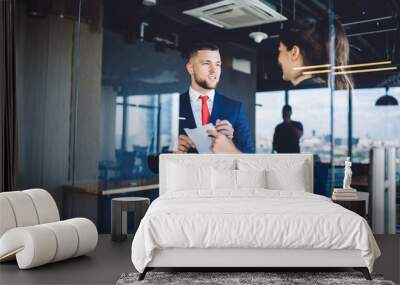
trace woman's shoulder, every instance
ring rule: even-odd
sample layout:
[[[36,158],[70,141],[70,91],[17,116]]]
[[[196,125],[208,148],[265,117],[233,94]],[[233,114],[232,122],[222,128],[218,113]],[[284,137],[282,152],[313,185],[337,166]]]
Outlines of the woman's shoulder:
[[[311,77],[313,78],[309,78],[302,81],[297,85],[296,84],[295,89],[304,89],[321,88],[326,88],[327,86],[327,84],[325,80],[319,77]]]

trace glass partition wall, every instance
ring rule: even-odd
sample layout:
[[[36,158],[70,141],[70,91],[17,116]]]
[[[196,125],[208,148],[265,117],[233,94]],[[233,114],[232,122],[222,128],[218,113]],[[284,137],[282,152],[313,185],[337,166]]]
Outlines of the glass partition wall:
[[[153,154],[172,151],[178,135],[179,92],[184,89],[187,78],[184,72],[184,61],[180,52],[148,41],[127,38],[125,29],[113,26],[120,19],[110,9],[104,13],[102,31],[97,33],[92,31],[90,36],[81,34],[85,29],[84,23],[77,22],[81,32],[79,41],[87,53],[81,48],[76,58],[76,64],[80,69],[75,71],[80,80],[76,82],[73,105],[76,121],[75,129],[71,132],[71,139],[74,143],[72,174],[71,184],[80,187],[96,188],[97,192],[151,185],[157,190],[158,174],[150,169],[148,158]],[[88,45],[93,49],[90,53]],[[85,46],[81,41],[87,41]],[[90,88],[96,86],[96,91]],[[86,76],[81,73],[88,72]],[[111,3],[105,3],[106,7]],[[85,174],[84,169],[89,170]]]

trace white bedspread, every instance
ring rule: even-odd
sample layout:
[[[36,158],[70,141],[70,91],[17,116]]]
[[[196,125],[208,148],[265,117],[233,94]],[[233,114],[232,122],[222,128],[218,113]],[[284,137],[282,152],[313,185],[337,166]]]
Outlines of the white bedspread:
[[[192,191],[174,192],[165,194],[154,201],[141,222],[132,244],[132,261],[136,269],[141,273],[151,260],[155,249],[176,248],[245,248],[338,249],[356,249],[360,250],[367,267],[372,271],[374,260],[380,256],[380,252],[369,226],[365,219],[354,213],[332,202],[328,198],[310,193],[285,191],[249,189],[231,192],[208,193]]]

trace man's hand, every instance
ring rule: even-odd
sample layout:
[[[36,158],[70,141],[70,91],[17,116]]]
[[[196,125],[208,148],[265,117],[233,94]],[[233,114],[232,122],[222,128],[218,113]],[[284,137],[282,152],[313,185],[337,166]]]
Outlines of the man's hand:
[[[178,138],[178,144],[177,151],[174,152],[177,153],[186,153],[192,148],[196,148],[196,147],[192,140],[186,135],[180,135]]]
[[[215,127],[216,131],[224,135],[230,139],[232,140],[233,138],[234,129],[228,120],[222,120],[218,119],[217,118]]]
[[[207,133],[212,139],[212,144],[211,142],[210,150],[215,153],[240,153],[240,152],[235,146],[231,140],[221,133],[220,133],[215,130],[209,129],[208,131],[207,129]]]

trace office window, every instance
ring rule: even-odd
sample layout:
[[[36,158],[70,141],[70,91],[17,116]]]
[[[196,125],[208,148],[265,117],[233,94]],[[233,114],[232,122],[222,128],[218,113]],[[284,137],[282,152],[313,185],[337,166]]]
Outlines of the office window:
[[[282,122],[282,118],[281,111],[285,103],[285,91],[272,91],[270,92],[260,92],[256,93],[256,108],[255,112],[256,120],[255,124],[256,126],[256,152],[261,153],[272,153],[272,142],[275,126],[281,122]]]
[[[159,128],[160,130],[158,147],[155,148],[160,152],[172,151],[176,148],[177,144],[177,140],[179,131],[179,123],[178,119],[179,115],[179,93],[173,93],[171,94],[162,94],[160,97],[160,107],[161,105],[160,114],[160,126]]]
[[[349,90],[336,90],[334,94],[334,125],[334,161],[335,165],[344,165],[344,161],[345,161],[349,151],[348,147],[349,133],[348,135],[349,111]],[[326,116],[330,116],[329,112]]]
[[[300,142],[300,148],[302,153],[312,153],[317,154],[322,162],[330,162],[330,137],[331,133],[330,128],[330,90],[319,88],[317,89],[313,89],[293,90],[289,91],[289,103],[292,107],[292,119],[301,122],[303,125],[304,132]]]
[[[142,178],[157,176],[149,168],[146,157],[150,154],[168,151],[173,149],[178,133],[179,93],[169,93],[171,94],[137,95],[117,96],[116,101],[115,136],[116,137],[115,158],[115,162],[113,166],[116,170],[113,177],[101,177],[102,180],[108,180],[112,179],[123,180],[131,180],[135,184],[142,184]]]
[[[377,99],[385,94],[385,88],[372,88],[368,89],[354,89],[353,96],[353,161],[365,163],[369,163],[369,151],[371,147],[383,145],[400,147],[400,110],[399,106],[376,106],[375,103]],[[400,87],[394,87],[388,89],[388,94],[394,97],[400,102]]]
[[[386,94],[386,88],[370,88],[368,89],[360,89],[354,90],[353,103],[353,161],[367,164],[369,161],[369,152],[372,147],[377,146],[392,146],[396,147],[396,180],[398,201],[399,201],[400,169],[400,110],[399,106],[376,106],[375,103],[377,99]],[[393,87],[388,89],[388,95],[395,97],[400,103],[400,87]],[[398,233],[400,230],[400,203],[397,201],[397,205]]]
[[[123,118],[123,98],[117,97],[116,130],[117,144],[117,148],[122,148],[126,150],[131,150],[140,148],[144,149],[149,153],[157,153],[162,151],[173,150],[178,134],[179,93],[170,93],[172,94],[149,95],[136,95],[128,96],[127,101],[127,105],[126,118]],[[126,120],[125,145],[121,145],[123,132],[123,120]]]
[[[303,136],[300,141],[301,153],[314,153],[320,156],[321,161],[326,162],[330,162],[330,139],[331,135],[330,124],[330,93],[329,89],[303,89],[288,91],[288,101],[292,108],[292,120],[299,121],[303,124],[304,132]],[[275,126],[282,122],[281,108],[285,103],[285,91],[273,91],[271,92],[260,92],[256,94],[256,151],[262,153],[272,153],[272,142]],[[348,91],[335,91],[334,104],[334,125],[335,147],[334,151],[335,163],[339,164],[343,162],[348,153],[347,141],[348,133]]]
[[[146,153],[148,148],[151,148],[157,138],[157,130],[158,100],[158,95],[135,95],[133,96],[128,96],[127,101],[127,115],[126,120],[127,127],[124,135],[126,136],[125,146],[121,146],[126,150],[143,152]]]

